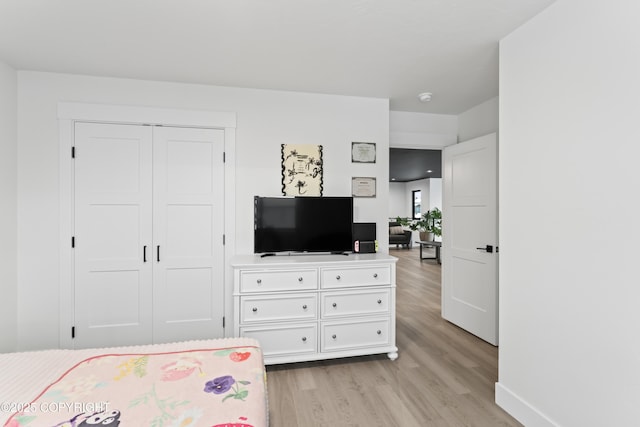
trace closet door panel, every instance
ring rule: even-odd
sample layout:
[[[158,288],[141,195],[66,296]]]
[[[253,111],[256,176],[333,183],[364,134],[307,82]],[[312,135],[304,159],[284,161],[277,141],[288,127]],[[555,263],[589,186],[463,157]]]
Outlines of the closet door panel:
[[[103,201],[91,204],[86,210],[87,216],[86,221],[87,229],[85,233],[78,233],[77,242],[82,244],[82,248],[87,250],[90,256],[86,261],[95,269],[100,269],[105,262],[119,264],[122,269],[128,265],[138,263],[140,255],[139,248],[142,222],[141,207],[135,204],[115,203],[107,204]]]
[[[166,251],[169,258],[176,260],[180,259],[183,263],[189,263],[194,267],[210,259],[213,254],[213,207],[205,205],[182,204],[167,206],[165,211],[166,219]]]
[[[224,130],[159,127],[154,129],[154,247],[156,251],[154,263],[154,342],[165,342],[188,339],[199,339],[223,336],[222,319],[224,311],[223,291],[224,287],[223,241],[224,185]]]
[[[203,133],[217,132],[221,131],[213,131],[188,129],[168,129],[158,129],[158,133],[173,133],[173,138],[166,140],[165,151],[161,154],[166,154],[166,182],[166,191],[176,198],[184,197],[192,197],[199,195],[205,198],[213,191],[215,167],[211,162],[214,157],[215,146],[208,141],[200,139],[209,137]],[[181,138],[177,134],[184,131],[202,133],[194,139]]]
[[[79,348],[147,343],[151,341],[152,315],[152,275],[151,262],[144,262],[145,245],[150,259],[152,199],[151,132],[149,127],[88,123],[75,123],[74,195],[75,237],[74,260],[74,287],[75,347]]]
[[[211,287],[212,279],[212,268],[189,268],[187,269],[171,269],[167,271],[165,286],[163,290],[164,296],[169,303],[164,308],[164,318],[174,323],[187,322],[192,322],[195,320],[205,321],[213,317],[212,307],[211,302],[214,298]]]

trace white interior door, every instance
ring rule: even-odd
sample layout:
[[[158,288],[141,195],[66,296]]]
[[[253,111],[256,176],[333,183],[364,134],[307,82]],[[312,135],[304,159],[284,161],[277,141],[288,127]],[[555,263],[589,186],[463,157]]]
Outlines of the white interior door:
[[[442,317],[494,345],[498,345],[498,286],[497,267],[498,263],[497,244],[498,240],[497,219],[497,136],[496,133],[444,148],[443,154],[443,226]]]
[[[154,131],[154,265],[153,272],[154,342],[168,342],[180,340],[209,338],[223,336],[224,290],[224,257],[223,234],[224,196],[224,130],[156,127]]]
[[[74,175],[75,199],[74,300],[75,333],[74,348],[150,343],[152,327],[152,272],[150,258],[152,201],[151,128],[142,126],[77,123],[75,127],[75,146]]]

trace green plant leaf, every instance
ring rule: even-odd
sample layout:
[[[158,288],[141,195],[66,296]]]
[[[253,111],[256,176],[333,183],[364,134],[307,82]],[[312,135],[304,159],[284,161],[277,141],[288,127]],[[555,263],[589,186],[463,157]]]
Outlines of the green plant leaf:
[[[135,360],[134,365],[134,375],[135,375],[140,378],[144,377],[147,373],[146,368],[148,361],[148,356],[144,356]]]
[[[234,395],[234,398],[238,400],[243,400],[247,397],[249,393],[248,390],[242,390]]]
[[[24,416],[17,416],[16,419],[19,423],[22,427],[22,425],[26,425],[30,423],[37,418],[35,417],[37,416],[28,416],[22,415]]]
[[[134,399],[130,402],[129,407],[130,408],[134,407],[142,403],[146,404],[148,401],[148,394],[146,394]]]

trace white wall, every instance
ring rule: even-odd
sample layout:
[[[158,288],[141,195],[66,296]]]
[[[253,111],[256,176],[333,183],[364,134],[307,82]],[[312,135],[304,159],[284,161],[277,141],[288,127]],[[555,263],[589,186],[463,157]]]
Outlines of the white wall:
[[[17,231],[17,75],[16,71],[4,63],[0,61],[0,353],[4,352],[15,351],[17,334]]]
[[[390,196],[389,217],[394,218],[398,216],[411,218],[413,214],[412,207],[412,192],[420,189],[423,202],[422,210],[429,204],[429,179],[425,179],[408,182],[390,183]]]
[[[640,277],[638,266],[640,259],[638,213],[640,209],[638,167],[640,156],[640,56],[636,55],[640,48],[640,3],[626,0],[596,1],[560,0],[503,40],[500,47],[500,179],[500,323],[499,380],[496,389],[498,403],[528,426],[637,426],[640,403]]]
[[[403,217],[407,217],[411,216],[410,205],[410,193],[407,195],[405,182],[389,182],[389,209],[388,214],[389,218]]]
[[[237,112],[236,147],[236,235],[226,237],[236,239],[237,253],[250,253],[253,249],[253,195],[273,196],[281,194],[280,143],[322,144],[324,149],[324,195],[351,195],[351,176],[371,176],[377,178],[377,198],[355,199],[355,221],[377,222],[381,252],[389,250],[387,237],[389,120],[388,99],[378,99],[193,85],[32,72],[18,72],[18,208],[20,219],[18,231],[19,315],[19,349],[49,348],[58,346],[58,233],[59,227],[58,202],[58,139],[57,102],[63,101]],[[377,146],[377,164],[351,164],[351,141],[375,142]]]
[[[455,144],[457,140],[458,126],[458,117],[454,115],[450,115],[419,113],[395,111],[391,111],[389,116],[390,136],[390,146],[400,148],[431,149],[441,149],[448,145]]]
[[[499,104],[499,98],[496,96],[458,115],[458,142],[466,141],[478,137],[498,132],[498,128],[499,122],[498,118]]]
[[[442,178],[429,178],[429,208],[430,210],[436,207],[442,210]]]

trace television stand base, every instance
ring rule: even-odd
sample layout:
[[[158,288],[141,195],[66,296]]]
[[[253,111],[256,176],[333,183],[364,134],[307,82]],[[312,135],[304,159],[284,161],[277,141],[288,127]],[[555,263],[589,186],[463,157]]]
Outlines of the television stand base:
[[[351,252],[339,251],[332,252],[326,251],[328,252],[277,252],[263,253],[259,255],[261,259],[262,258],[274,256],[303,256],[308,255],[306,256],[315,255],[340,255],[349,256]]]
[[[274,253],[265,253],[260,255],[261,258],[272,256],[276,256],[276,254]]]

